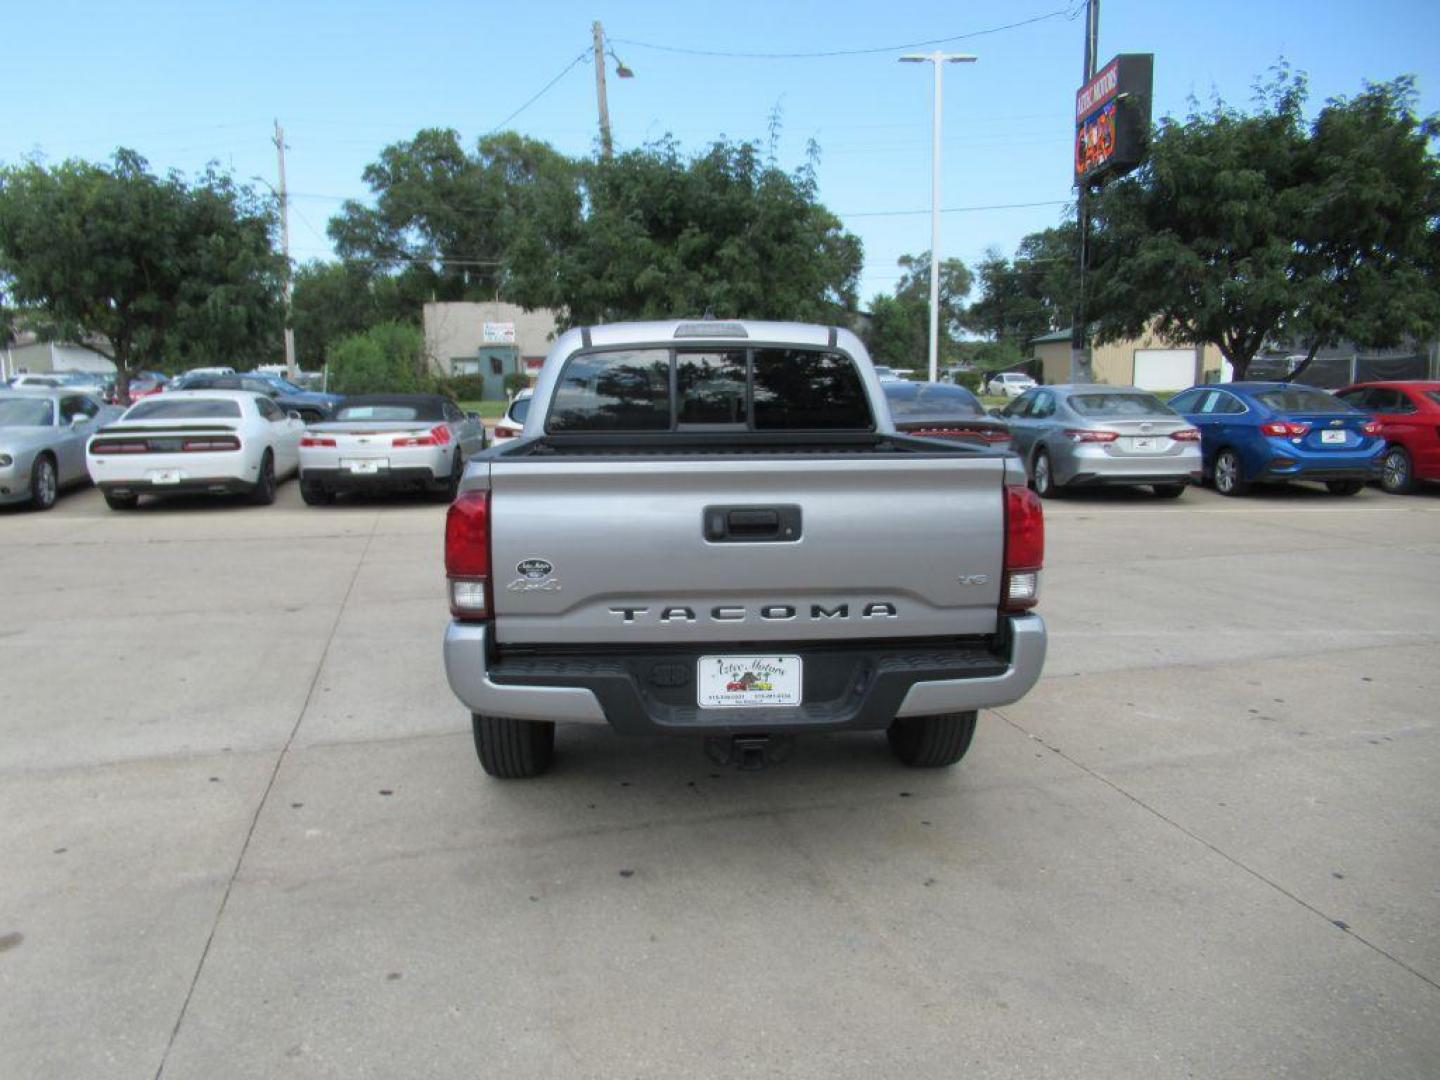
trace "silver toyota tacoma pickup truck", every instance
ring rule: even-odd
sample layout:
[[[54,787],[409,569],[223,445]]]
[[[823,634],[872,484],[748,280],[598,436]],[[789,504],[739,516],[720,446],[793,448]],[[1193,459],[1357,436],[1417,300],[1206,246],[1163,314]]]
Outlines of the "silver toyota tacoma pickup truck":
[[[1045,624],[1034,611],[1043,556],[1043,516],[1018,457],[965,444],[897,435],[864,345],[847,330],[805,324],[706,320],[605,325],[567,331],[554,343],[542,369],[521,437],[472,458],[446,520],[445,554],[452,619],[443,642],[449,684],[471,714],[480,763],[492,777],[533,777],[550,766],[556,723],[607,724],[622,733],[701,736],[711,757],[754,768],[787,749],[797,732],[885,731],[899,761],[912,766],[951,766],[969,749],[979,709],[1015,702],[1037,682],[1046,652]]]

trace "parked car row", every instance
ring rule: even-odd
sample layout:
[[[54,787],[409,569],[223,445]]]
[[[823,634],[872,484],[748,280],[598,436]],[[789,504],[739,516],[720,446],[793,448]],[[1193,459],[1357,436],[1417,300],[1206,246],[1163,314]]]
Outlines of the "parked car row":
[[[1165,401],[1142,389],[1089,384],[1030,386],[1003,407],[990,410],[988,424],[978,398],[965,389],[948,384],[888,383],[883,386],[897,427],[909,433],[1009,448],[1023,458],[1033,487],[1045,498],[1083,487],[1114,485],[1149,486],[1159,497],[1180,497],[1189,484],[1210,480],[1223,496],[1243,495],[1256,483],[1320,481],[1335,495],[1353,495],[1374,480],[1390,493],[1406,493],[1420,480],[1440,480],[1440,382],[1361,383],[1333,393],[1304,385],[1270,382],[1240,382],[1192,387]]]
[[[331,503],[337,493],[380,490],[419,490],[452,499],[467,458],[486,448],[486,434],[480,417],[437,395],[360,395],[346,398],[330,420],[308,426],[297,411],[283,409],[270,394],[232,389],[180,390],[146,397],[125,410],[105,404],[97,394],[44,388],[0,392],[0,502],[28,502],[37,509],[49,509],[63,487],[93,481],[112,510],[133,509],[141,497],[186,494],[242,494],[258,505],[273,503],[279,482],[297,475],[307,505]]]

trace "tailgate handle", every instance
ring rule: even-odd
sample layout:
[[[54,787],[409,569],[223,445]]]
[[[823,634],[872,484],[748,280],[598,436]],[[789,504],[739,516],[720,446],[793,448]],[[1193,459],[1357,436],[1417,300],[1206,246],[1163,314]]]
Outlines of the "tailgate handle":
[[[795,542],[801,538],[801,513],[798,505],[767,507],[741,506],[718,506],[706,507],[703,512],[703,532],[706,540],[713,542]]]

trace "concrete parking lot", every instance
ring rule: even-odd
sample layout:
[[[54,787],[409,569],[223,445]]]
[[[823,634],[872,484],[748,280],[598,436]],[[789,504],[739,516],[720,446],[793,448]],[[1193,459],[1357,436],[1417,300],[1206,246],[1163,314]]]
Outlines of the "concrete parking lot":
[[[557,770],[542,781],[505,784],[485,779],[442,673],[441,507],[397,501],[305,509],[292,482],[272,509],[204,502],[112,514],[93,490],[66,496],[51,514],[0,514],[0,1078],[459,1077],[1436,1077],[1440,1068],[1440,496],[1335,498],[1304,489],[1227,502],[1204,490],[1170,503],[1116,492],[1051,503],[1043,608],[1053,633],[1046,679],[1022,704],[983,715],[975,747],[959,769],[932,774],[900,770],[877,736],[812,738],[784,765],[755,775],[714,769],[693,743],[623,741],[606,731],[562,732]]]

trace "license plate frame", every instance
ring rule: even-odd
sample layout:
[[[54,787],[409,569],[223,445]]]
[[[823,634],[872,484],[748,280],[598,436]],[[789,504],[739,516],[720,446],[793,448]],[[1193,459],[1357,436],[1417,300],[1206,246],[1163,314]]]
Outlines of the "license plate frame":
[[[1133,452],[1156,452],[1159,448],[1157,436],[1131,436],[1127,448]]]
[[[338,462],[341,468],[352,474],[359,475],[375,475],[383,468],[388,468],[389,462],[387,458],[343,458]]]
[[[179,484],[184,477],[183,471],[178,469],[151,469],[147,475],[147,479],[151,484],[164,486],[175,485]]]
[[[1344,444],[1347,440],[1347,433],[1342,429],[1334,430],[1321,430],[1321,444],[1333,445]]]
[[[803,705],[803,657],[793,654],[702,655],[696,662],[696,699],[698,707],[712,709],[741,708],[791,708]]]

